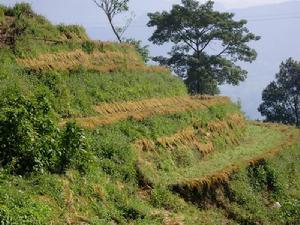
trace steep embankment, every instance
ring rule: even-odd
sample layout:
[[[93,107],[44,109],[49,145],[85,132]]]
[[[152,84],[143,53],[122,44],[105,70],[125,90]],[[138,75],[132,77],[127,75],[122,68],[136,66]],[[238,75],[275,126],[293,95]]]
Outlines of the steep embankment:
[[[183,83],[164,68],[145,65],[132,46],[90,41],[82,28],[75,26],[54,26],[42,17],[35,15],[27,5],[18,5],[13,8],[0,8],[0,60],[0,214],[0,224],[32,225],[45,224],[143,224],[147,225],[240,224],[299,224],[300,196],[300,155],[299,130],[289,126],[255,123],[246,120],[238,107],[226,97],[188,96]],[[69,121],[76,121],[77,125],[70,125]]]

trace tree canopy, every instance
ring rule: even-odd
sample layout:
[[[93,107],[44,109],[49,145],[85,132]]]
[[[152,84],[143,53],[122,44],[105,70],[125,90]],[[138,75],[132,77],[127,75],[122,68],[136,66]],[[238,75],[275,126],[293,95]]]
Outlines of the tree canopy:
[[[236,64],[237,61],[251,62],[256,59],[256,51],[248,46],[248,43],[253,40],[259,40],[259,37],[249,31],[245,26],[248,22],[245,20],[234,21],[234,14],[215,11],[213,8],[215,2],[209,1],[201,5],[197,0],[183,0],[181,5],[174,5],[170,12],[165,11],[161,12],[149,13],[148,15],[150,19],[148,23],[148,27],[155,27],[155,30],[149,40],[156,44],[160,45],[170,42],[174,44],[168,57],[159,56],[154,58],[154,60],[173,69],[175,73],[184,79],[189,89],[193,93],[208,94],[216,94],[219,92],[218,85],[226,83],[236,85],[245,80],[247,75],[246,71]]]
[[[300,127],[300,62],[295,61],[291,57],[286,61],[281,64],[279,73],[276,76],[276,80],[270,83],[263,92],[262,96],[263,102],[258,109],[261,114],[266,117],[266,121],[275,122],[280,122],[286,124],[291,124]]]

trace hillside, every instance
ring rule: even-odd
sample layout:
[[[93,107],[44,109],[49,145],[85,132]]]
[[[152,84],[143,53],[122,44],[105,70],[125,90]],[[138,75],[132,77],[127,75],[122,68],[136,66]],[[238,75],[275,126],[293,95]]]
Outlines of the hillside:
[[[228,97],[216,96],[189,96],[182,81],[172,75],[166,68],[146,65],[133,46],[90,40],[83,28],[76,26],[54,25],[41,16],[37,15],[25,4],[18,4],[13,8],[0,7],[0,187],[0,225],[83,224],[103,225],[110,224],[179,225],[218,224],[271,225],[300,224],[300,150],[300,131],[296,128],[282,125],[258,123],[246,120],[238,105],[231,103]]]

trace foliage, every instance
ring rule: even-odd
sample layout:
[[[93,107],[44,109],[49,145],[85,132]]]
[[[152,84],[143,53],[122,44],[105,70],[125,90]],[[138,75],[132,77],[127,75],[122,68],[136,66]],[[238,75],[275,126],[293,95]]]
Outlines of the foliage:
[[[93,106],[102,102],[111,102],[136,100],[149,98],[168,97],[187,94],[183,83],[178,79],[167,74],[163,74],[159,75],[150,73],[130,73],[126,72],[120,73],[116,73],[112,75],[105,74],[101,74],[94,72],[89,72],[82,70],[84,71],[70,72],[47,72],[35,73],[36,81],[38,83],[45,87],[52,93],[51,102],[53,102],[55,111],[64,117],[68,117],[76,115],[89,115],[93,114]],[[173,87],[171,89],[167,87]]]
[[[61,24],[57,26],[57,29],[67,38],[65,39],[78,40],[87,40],[88,38],[88,37],[84,28],[78,25],[67,25]]]
[[[82,47],[83,51],[84,51],[90,54],[90,53],[94,52],[95,48],[96,50],[96,46],[95,42],[91,41],[84,41],[86,42],[82,43]]]
[[[12,11],[13,12],[12,16],[14,16],[18,18],[20,18],[22,16],[31,16],[35,15],[35,14],[31,8],[31,5],[28,3],[16,3]]]
[[[164,65],[170,66],[174,72],[184,79],[191,93],[212,94],[218,93],[218,85],[226,83],[236,85],[241,81],[245,80],[247,72],[234,63],[238,61],[252,62],[256,57],[256,52],[247,45],[250,41],[260,39],[252,33],[244,26],[248,23],[244,20],[237,21],[233,20],[234,14],[230,13],[223,13],[213,10],[213,4],[212,0],[202,4],[194,0],[182,0],[182,5],[174,5],[170,12],[163,12],[149,13],[150,20],[147,26],[156,28],[149,40],[156,44],[160,45],[169,42],[173,42],[174,46],[169,54],[169,58],[160,56],[153,59]],[[212,53],[208,48],[213,45],[219,52]]]
[[[265,161],[261,161],[256,165],[249,167],[248,170],[249,176],[251,180],[251,184],[253,185],[256,190],[274,192],[275,194],[280,192],[281,190],[276,173],[275,172]]]
[[[276,76],[276,81],[271,82],[262,93],[263,102],[258,109],[262,115],[266,117],[266,121],[277,122],[287,124],[291,124],[300,127],[300,62],[295,61],[291,58],[281,64],[279,73]]]
[[[1,25],[5,18],[4,11],[0,6],[0,25]]]
[[[282,213],[281,217],[283,221],[287,221],[286,224],[291,225],[295,225],[300,223],[300,200],[297,200],[293,199],[284,203],[282,211]]]
[[[83,131],[74,124],[68,124],[62,134],[56,125],[52,110],[47,99],[43,96],[39,96],[34,100],[18,95],[9,95],[1,101],[0,114],[0,165],[13,173],[24,175],[33,172],[43,172],[47,171],[63,173],[66,169],[73,167],[83,172],[89,167],[87,165],[91,163],[87,145]]]
[[[59,134],[57,129],[54,123],[51,119],[51,109],[47,100],[47,99],[42,96],[38,97],[36,100],[32,101],[21,96],[10,96],[1,101],[0,122],[0,151],[1,165],[8,168],[14,172],[20,174],[24,174],[29,172],[46,170],[52,168],[57,154],[57,149],[58,145],[57,141]]]
[[[19,89],[20,95],[29,96],[35,96],[39,92],[45,93],[55,112],[64,117],[94,115],[93,106],[103,102],[125,101],[164,97],[168,97],[186,95],[187,93],[185,86],[179,79],[171,75],[164,67],[159,71],[146,66],[133,47],[126,44],[121,45],[107,42],[98,42],[84,39],[86,35],[79,26],[53,25],[43,17],[34,14],[29,16],[25,13],[19,17],[14,19],[10,29],[12,33],[17,26],[23,31],[17,35],[15,48],[9,45],[1,46],[0,53],[0,97],[9,89]],[[34,70],[30,68],[26,68],[18,61],[28,59],[33,60],[38,65],[42,62],[39,57],[41,56],[55,63],[63,63],[62,60],[56,60],[57,55],[76,51],[80,51],[89,56],[94,65],[98,65],[102,66],[106,72],[99,72],[78,66],[83,61],[76,59],[69,60],[67,57],[66,62],[75,61],[79,63],[75,66],[64,71],[59,70],[57,66],[52,67],[52,70],[46,69],[42,69]],[[131,58],[133,57],[141,70],[137,71],[135,67],[131,68],[132,64]],[[6,14],[14,15],[14,8],[3,8]],[[96,60],[93,54],[98,54],[102,56]],[[72,36],[72,39],[66,40],[66,34]],[[114,70],[115,67],[122,68],[122,71]],[[78,40],[79,36],[83,38],[82,40]]]
[[[59,161],[60,168],[60,172],[64,172],[67,168],[73,167],[77,169],[81,172],[86,172],[88,169],[91,162],[91,156],[88,151],[89,149],[84,132],[81,128],[77,127],[75,123],[67,123],[63,132],[62,137],[61,144],[60,163]]]
[[[113,20],[115,17],[117,15],[124,12],[128,11],[128,4],[129,0],[93,0],[97,6],[98,7],[104,12],[113,31],[115,35],[120,43],[122,42],[122,36],[129,26],[132,20],[133,19],[129,19],[126,24],[122,27],[117,27],[113,24]]]
[[[142,46],[142,42],[140,40],[130,39],[126,39],[125,42],[130,44],[133,45],[136,50],[140,55],[143,59],[144,62],[146,63],[151,59],[150,54],[149,47],[148,45]]]

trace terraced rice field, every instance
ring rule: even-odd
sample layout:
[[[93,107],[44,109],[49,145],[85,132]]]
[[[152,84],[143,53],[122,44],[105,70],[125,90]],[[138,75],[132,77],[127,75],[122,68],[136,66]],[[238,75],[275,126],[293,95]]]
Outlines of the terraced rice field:
[[[105,52],[96,51],[91,53],[87,53],[83,51],[78,49],[78,50],[63,52],[52,53],[42,54],[35,58],[21,58],[17,59],[17,63],[29,69],[38,71],[45,70],[55,70],[66,71],[82,67],[83,68],[88,70],[95,71],[102,73],[108,73],[122,71],[158,73],[169,73],[169,70],[167,68],[156,66],[146,66],[137,54],[133,52],[131,53],[129,52],[125,54],[121,52],[113,51],[103,51]]]
[[[98,126],[111,124],[115,122],[132,118],[132,119],[141,120],[156,115],[163,115],[188,111],[200,110],[216,105],[221,104],[225,104],[229,102],[229,97],[219,97],[197,96],[183,96],[181,97],[174,97],[162,99],[150,99],[132,102],[123,102],[107,104],[101,104],[96,106],[95,110],[99,115],[93,117],[81,118],[76,118],[75,121],[83,127],[88,128],[94,128]]]
[[[169,169],[163,168],[159,165],[159,161],[167,159],[168,155],[157,151],[157,153],[143,157],[143,152],[141,155],[143,164],[141,164],[141,169],[145,174],[146,177],[154,183],[158,183],[163,184],[177,190],[186,189],[200,189],[204,186],[214,185],[216,183],[221,183],[228,182],[231,175],[241,167],[250,165],[260,160],[276,155],[281,151],[299,142],[299,130],[283,126],[272,126],[270,127],[262,125],[252,124],[247,126],[244,137],[241,140],[239,144],[234,147],[230,147],[226,149],[216,149],[212,151],[204,158],[199,158],[189,165],[185,167],[181,167],[176,164],[175,159],[173,162],[175,166],[168,167]]]

